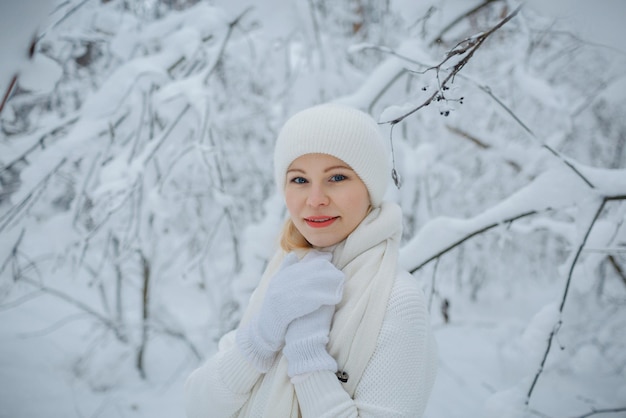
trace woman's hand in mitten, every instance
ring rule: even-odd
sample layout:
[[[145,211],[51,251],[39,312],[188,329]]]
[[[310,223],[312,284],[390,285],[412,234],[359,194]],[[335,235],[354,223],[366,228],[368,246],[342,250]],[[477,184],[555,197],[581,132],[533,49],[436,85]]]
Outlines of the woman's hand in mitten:
[[[332,254],[325,252],[310,250],[300,261],[294,253],[288,254],[278,271],[270,281],[259,313],[253,317],[249,325],[237,331],[237,339],[239,346],[256,368],[262,372],[269,370],[276,353],[283,345],[287,326],[294,320],[310,313],[325,305],[335,305],[340,301],[343,289],[344,274],[331,263]]]
[[[295,320],[288,327],[285,339],[285,345],[283,352],[288,361],[288,375],[292,378],[296,376],[315,371],[328,370],[333,372],[337,372],[337,364],[335,360],[328,352],[326,346],[329,340],[330,327],[335,310],[335,305],[325,305],[313,312]]]

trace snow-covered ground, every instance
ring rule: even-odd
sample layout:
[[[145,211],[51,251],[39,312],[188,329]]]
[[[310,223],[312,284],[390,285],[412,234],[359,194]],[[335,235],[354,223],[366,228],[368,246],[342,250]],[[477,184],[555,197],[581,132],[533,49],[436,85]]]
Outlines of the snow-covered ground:
[[[84,346],[91,322],[67,305],[51,297],[41,296],[23,304],[19,309],[6,309],[0,313],[0,418],[79,417],[119,418],[124,417],[165,418],[185,417],[182,407],[182,387],[185,377],[198,363],[190,356],[181,356],[180,351],[164,342],[155,342],[148,351],[150,370],[146,381],[142,381],[130,365],[133,359],[112,347],[111,339],[104,338],[88,349],[94,352],[102,351],[96,365],[91,359],[87,370],[76,357],[78,347]],[[476,302],[468,302],[466,296],[454,295],[451,287],[441,289],[452,302],[449,313],[450,322],[445,323],[438,309],[434,308],[432,318],[440,356],[439,373],[426,415],[431,418],[502,417],[519,417],[509,408],[515,404],[523,404],[521,397],[527,390],[536,365],[528,360],[528,351],[532,349],[524,340],[530,321],[545,305],[559,297],[561,286],[521,277],[520,283],[508,291],[498,286],[485,290]],[[609,369],[600,374],[597,368],[603,368],[600,356],[593,351],[580,357],[579,371],[560,370],[558,349],[554,351],[531,404],[532,408],[552,417],[573,417],[592,410],[593,406],[613,405],[626,394],[626,382],[618,376],[611,377]],[[622,414],[597,414],[602,417],[626,416]],[[581,394],[577,401],[570,398],[572,392]],[[206,347],[207,355],[215,347]],[[98,376],[92,376],[93,370],[97,370]]]

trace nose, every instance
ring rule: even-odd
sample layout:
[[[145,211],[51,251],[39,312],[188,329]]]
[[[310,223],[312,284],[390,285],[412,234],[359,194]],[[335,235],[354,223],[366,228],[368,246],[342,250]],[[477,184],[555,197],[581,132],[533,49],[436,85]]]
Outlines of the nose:
[[[323,186],[318,184],[312,184],[310,188],[309,187],[309,192],[307,198],[307,204],[312,207],[325,206],[329,204],[329,197],[325,190]]]

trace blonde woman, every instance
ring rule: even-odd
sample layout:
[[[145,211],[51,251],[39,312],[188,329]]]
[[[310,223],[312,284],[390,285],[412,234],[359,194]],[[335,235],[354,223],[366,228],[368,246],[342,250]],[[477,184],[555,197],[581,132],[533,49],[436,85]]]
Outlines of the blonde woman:
[[[435,379],[436,369],[436,347],[431,331],[423,293],[415,279],[398,267],[398,251],[402,228],[401,211],[397,205],[383,199],[390,176],[389,157],[377,124],[369,115],[353,108],[336,104],[324,104],[301,111],[287,121],[277,139],[274,157],[275,180],[279,191],[283,193],[289,216],[281,235],[280,246],[252,296],[239,326],[220,340],[218,352],[188,378],[185,388],[186,411],[189,418],[256,417],[278,418],[399,417],[416,418],[422,416]]]

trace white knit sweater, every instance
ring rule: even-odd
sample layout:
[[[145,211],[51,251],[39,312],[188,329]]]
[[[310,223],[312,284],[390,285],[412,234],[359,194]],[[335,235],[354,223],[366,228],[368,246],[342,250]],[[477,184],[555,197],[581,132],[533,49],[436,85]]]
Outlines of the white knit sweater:
[[[324,371],[311,373],[295,381],[294,385],[303,418],[402,417],[417,418],[422,416],[435,379],[437,366],[436,344],[431,331],[424,295],[416,279],[407,272],[399,272],[393,287],[375,350],[355,391],[354,399],[343,389],[342,384],[332,372]],[[234,331],[227,334],[220,340],[218,353],[190,375],[185,386],[185,405],[188,418],[200,418],[261,417],[269,393],[261,386],[254,403],[248,401],[252,388],[258,383],[269,387],[275,367],[270,370],[264,379],[260,380],[261,375],[245,358],[236,346]],[[252,403],[259,408],[253,410]]]

